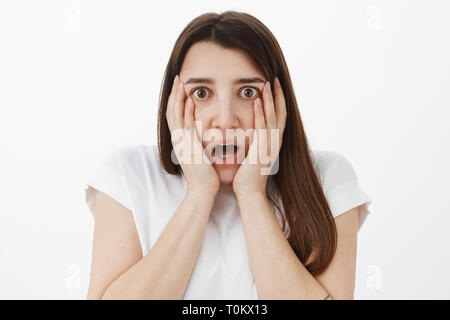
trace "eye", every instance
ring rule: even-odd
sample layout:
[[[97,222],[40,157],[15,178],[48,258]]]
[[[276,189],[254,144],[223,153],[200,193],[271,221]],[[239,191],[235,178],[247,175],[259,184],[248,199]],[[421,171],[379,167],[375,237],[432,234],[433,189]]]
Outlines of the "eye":
[[[250,99],[256,97],[260,93],[258,89],[254,87],[245,87],[239,92],[244,93],[244,97]],[[191,92],[196,98],[202,100],[206,98],[208,94],[209,93],[205,93],[209,91],[207,88],[201,87],[197,87],[199,88],[194,88]],[[194,93],[198,92],[197,93],[197,94]]]
[[[207,89],[202,87],[198,88],[196,88],[190,92],[192,93],[190,94],[194,94],[195,97],[199,99],[204,99],[204,95],[206,94],[203,93],[199,96],[195,95],[194,93],[198,91],[199,92],[203,92],[207,91]]]
[[[257,97],[255,96],[259,94],[259,90],[257,88],[251,87],[244,87],[243,90],[240,91],[243,92],[246,98],[252,98]],[[250,96],[246,95],[248,94],[251,95],[251,91],[253,90],[255,92],[254,95]]]

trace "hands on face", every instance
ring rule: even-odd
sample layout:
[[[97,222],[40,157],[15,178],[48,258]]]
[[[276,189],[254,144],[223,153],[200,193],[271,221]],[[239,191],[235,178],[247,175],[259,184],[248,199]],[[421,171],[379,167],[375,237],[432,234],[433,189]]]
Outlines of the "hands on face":
[[[194,103],[190,97],[186,98],[184,86],[178,75],[174,79],[172,90],[168,100],[166,116],[171,134],[171,141],[174,148],[173,150],[182,169],[188,185],[188,192],[192,192],[204,195],[215,195],[219,189],[220,181],[218,176],[214,168],[206,155],[195,126],[194,119]]]
[[[253,104],[255,128],[252,141],[245,159],[236,174],[233,181],[233,189],[236,194],[242,194],[258,192],[265,193],[267,179],[281,148],[282,140],[286,119],[286,108],[284,96],[279,80],[275,78],[274,98],[269,81],[267,81],[262,93],[263,101],[258,97]],[[186,96],[183,84],[177,75],[174,80],[171,93],[168,102],[166,115],[171,135],[171,139],[174,150],[188,184],[188,191],[204,194],[216,194],[220,185],[220,180],[211,162],[207,156],[197,132],[194,121],[194,104],[191,98]]]
[[[263,101],[259,98],[256,99],[254,105],[254,117],[255,129],[252,142],[246,158],[240,167],[233,181],[233,186],[234,192],[238,195],[253,193],[261,193],[265,195],[267,179],[281,148],[287,113],[284,95],[278,78],[275,78],[274,98],[272,95],[272,91],[268,80],[263,90]]]

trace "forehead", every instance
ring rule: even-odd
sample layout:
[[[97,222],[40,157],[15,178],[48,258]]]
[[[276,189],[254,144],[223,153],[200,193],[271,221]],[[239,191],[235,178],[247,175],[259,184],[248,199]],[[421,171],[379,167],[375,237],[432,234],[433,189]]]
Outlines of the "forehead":
[[[192,76],[199,77],[206,77],[220,79],[234,79],[240,77],[254,77],[258,76],[264,78],[262,73],[256,64],[244,51],[237,49],[224,48],[214,43],[202,42],[197,42],[189,48],[181,67],[180,76],[185,79]]]

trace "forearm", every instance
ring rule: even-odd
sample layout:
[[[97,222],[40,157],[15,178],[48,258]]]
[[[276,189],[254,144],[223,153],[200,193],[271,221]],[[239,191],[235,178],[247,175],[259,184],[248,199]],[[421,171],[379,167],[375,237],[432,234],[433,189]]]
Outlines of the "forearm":
[[[182,299],[188,283],[203,241],[205,230],[214,201],[214,196],[198,196],[188,192],[186,196],[151,249],[146,256],[117,278],[107,289],[103,295],[103,299]]]
[[[309,272],[297,257],[285,236],[265,195],[259,193],[237,197],[241,213],[249,258],[258,293],[260,299],[324,299],[328,294],[320,284]]]

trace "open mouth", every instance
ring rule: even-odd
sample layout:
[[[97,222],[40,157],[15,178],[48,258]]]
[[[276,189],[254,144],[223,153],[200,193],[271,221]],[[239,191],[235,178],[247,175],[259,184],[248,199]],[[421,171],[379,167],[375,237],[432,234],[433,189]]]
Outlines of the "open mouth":
[[[220,144],[216,146],[215,146],[212,151],[212,156],[215,157],[215,156],[219,157],[223,159],[234,157],[237,153],[237,152],[240,147],[233,144]]]

